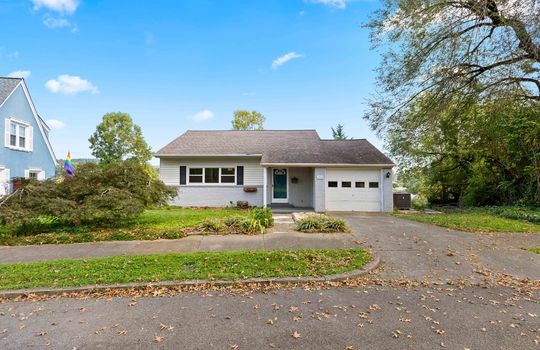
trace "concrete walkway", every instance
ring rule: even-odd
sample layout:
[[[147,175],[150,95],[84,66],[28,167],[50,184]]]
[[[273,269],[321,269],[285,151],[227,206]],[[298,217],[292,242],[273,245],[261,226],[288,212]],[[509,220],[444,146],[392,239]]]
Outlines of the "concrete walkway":
[[[9,263],[42,261],[66,258],[86,258],[125,255],[133,255],[206,251],[267,250],[290,249],[341,249],[358,247],[352,234],[310,234],[293,231],[293,221],[290,214],[274,216],[275,224],[266,234],[249,236],[245,235],[194,235],[176,240],[130,241],[113,241],[71,244],[0,247],[0,263]]]

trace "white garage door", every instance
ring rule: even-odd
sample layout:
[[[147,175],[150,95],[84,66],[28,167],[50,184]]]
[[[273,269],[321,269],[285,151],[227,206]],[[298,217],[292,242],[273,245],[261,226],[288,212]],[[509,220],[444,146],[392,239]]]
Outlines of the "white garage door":
[[[381,207],[380,186],[380,170],[352,169],[327,169],[326,174],[326,209],[329,211],[380,211]]]

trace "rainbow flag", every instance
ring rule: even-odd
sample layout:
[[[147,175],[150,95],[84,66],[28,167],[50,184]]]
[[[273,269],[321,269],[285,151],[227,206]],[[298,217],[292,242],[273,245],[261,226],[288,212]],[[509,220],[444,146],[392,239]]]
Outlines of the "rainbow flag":
[[[64,164],[64,168],[66,171],[67,176],[73,176],[74,172],[73,167],[71,160],[70,152],[68,150],[68,153]]]

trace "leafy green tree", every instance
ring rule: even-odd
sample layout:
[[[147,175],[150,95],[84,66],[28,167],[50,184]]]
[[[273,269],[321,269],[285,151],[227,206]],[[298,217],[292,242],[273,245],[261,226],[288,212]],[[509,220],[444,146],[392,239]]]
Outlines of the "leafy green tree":
[[[250,112],[245,110],[236,110],[233,115],[232,126],[232,130],[263,130],[264,128],[265,116],[255,110]]]
[[[474,95],[462,95],[443,112],[425,113],[422,104],[430,98],[416,100],[406,114],[401,114],[392,124],[388,125],[387,136],[387,145],[393,158],[398,162],[402,178],[413,188],[432,203],[443,203],[454,202],[466,205],[505,204],[522,203],[540,203],[540,141],[540,104],[536,102],[517,104],[497,98],[489,102],[479,103]]]
[[[91,151],[94,156],[99,159],[101,163],[110,163],[128,159],[135,159],[141,162],[146,162],[150,160],[152,156],[151,150],[143,137],[141,129],[138,125],[134,124],[130,115],[126,113],[116,112],[105,114],[101,123],[97,126],[96,130],[89,139]]]
[[[350,138],[346,136],[344,130],[344,126],[341,124],[339,124],[335,127],[337,128],[331,127],[333,138],[335,140],[346,140],[350,139]]]

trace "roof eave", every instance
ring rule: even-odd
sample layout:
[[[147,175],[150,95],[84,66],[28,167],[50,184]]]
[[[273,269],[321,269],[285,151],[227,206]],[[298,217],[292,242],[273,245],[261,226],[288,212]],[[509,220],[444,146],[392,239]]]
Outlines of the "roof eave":
[[[393,167],[396,165],[392,163],[371,164],[355,163],[352,164],[350,163],[261,163],[261,166],[268,167],[272,166],[276,166],[305,167],[375,167],[384,168]]]
[[[188,158],[195,158],[216,157],[258,157],[256,158],[262,157],[262,154],[165,154],[155,153],[153,156],[157,158],[183,157]]]

